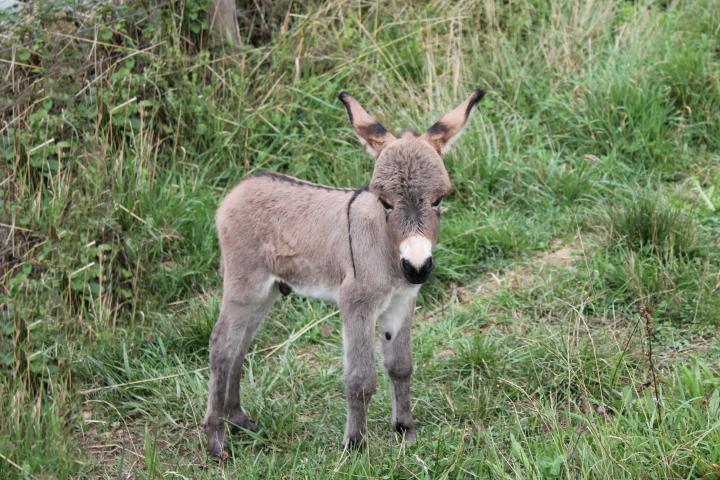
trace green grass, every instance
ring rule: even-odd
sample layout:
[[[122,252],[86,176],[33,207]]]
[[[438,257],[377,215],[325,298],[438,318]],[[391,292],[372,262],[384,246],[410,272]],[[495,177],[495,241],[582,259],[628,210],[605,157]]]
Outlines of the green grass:
[[[715,0],[660,2],[386,2],[282,2],[242,15],[243,46],[233,49],[208,41],[205,1],[132,0],[111,6],[56,0],[0,13],[0,462],[0,478],[716,478],[720,473],[720,134],[720,4]],[[200,424],[206,400],[208,339],[219,310],[218,248],[213,225],[215,207],[232,185],[259,170],[286,172],[316,182],[344,186],[366,185],[373,163],[354,138],[336,94],[351,91],[386,127],[424,130],[478,86],[489,93],[446,163],[455,188],[445,204],[435,277],[421,292],[413,341],[415,364],[412,408],[419,425],[417,445],[403,446],[391,429],[387,379],[383,373],[369,412],[369,450],[356,454],[341,450],[345,408],[342,391],[340,321],[332,306],[292,297],[279,301],[258,334],[242,385],[243,405],[262,427],[258,434],[233,437],[230,460],[222,465],[206,457]],[[292,335],[311,322],[318,323],[302,336]]]

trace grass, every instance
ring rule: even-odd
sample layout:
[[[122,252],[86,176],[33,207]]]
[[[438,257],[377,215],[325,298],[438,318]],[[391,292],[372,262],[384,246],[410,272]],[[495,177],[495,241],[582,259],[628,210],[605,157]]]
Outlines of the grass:
[[[0,238],[0,478],[717,478],[720,473],[720,250],[720,25],[717,0],[661,2],[386,2],[280,2],[242,15],[243,44],[235,50],[209,41],[204,1],[129,0],[118,5],[56,0],[0,12]],[[454,185],[440,233],[435,277],[421,292],[414,333],[413,411],[419,426],[417,445],[404,446],[390,429],[387,377],[382,373],[370,410],[368,451],[355,454],[340,448],[344,423],[340,323],[333,306],[292,297],[278,303],[259,332],[243,381],[243,405],[262,428],[258,434],[233,437],[230,460],[222,465],[206,457],[200,424],[206,402],[208,338],[219,309],[220,283],[213,215],[218,202],[236,182],[262,169],[285,172],[320,183],[354,187],[367,183],[373,164],[351,132],[336,93],[349,90],[387,127],[425,129],[479,85],[490,92],[446,163]]]

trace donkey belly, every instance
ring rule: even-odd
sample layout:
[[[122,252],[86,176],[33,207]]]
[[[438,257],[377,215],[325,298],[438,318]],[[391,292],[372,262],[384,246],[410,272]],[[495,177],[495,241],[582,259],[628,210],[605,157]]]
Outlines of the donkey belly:
[[[311,285],[293,284],[281,279],[278,279],[289,286],[292,290],[292,292],[302,296],[316,299],[334,303],[338,301],[339,288],[319,285]]]
[[[274,280],[278,283],[281,293],[291,293],[282,291],[288,289],[283,286],[284,283],[294,293],[303,296],[337,303],[341,283],[345,273],[336,258],[333,262],[333,252],[313,252],[306,244],[304,250],[299,250],[288,256],[276,256],[268,262]]]
[[[332,251],[328,252],[313,251],[308,244],[302,249],[293,250],[291,255],[270,257],[268,263],[273,278],[280,288],[281,293],[289,293],[288,289],[299,295],[326,301],[337,303],[340,285],[345,274],[337,261],[332,261]]]

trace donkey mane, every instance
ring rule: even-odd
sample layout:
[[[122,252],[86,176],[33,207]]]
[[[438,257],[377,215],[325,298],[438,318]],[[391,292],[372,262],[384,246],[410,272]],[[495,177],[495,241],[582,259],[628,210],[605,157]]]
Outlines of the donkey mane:
[[[359,191],[366,190],[367,186],[356,188],[348,188],[327,186],[325,185],[313,183],[306,181],[287,175],[271,172],[263,172],[253,176],[253,178],[257,178],[261,177],[268,178],[274,181],[282,182],[297,186],[302,186],[328,191],[339,191],[349,193],[353,193]]]

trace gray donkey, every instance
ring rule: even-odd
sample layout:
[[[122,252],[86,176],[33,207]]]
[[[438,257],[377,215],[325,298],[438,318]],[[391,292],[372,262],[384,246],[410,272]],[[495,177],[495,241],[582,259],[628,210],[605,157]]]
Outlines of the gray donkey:
[[[376,323],[380,324],[383,363],[391,379],[392,422],[408,443],[415,440],[415,426],[411,417],[410,378],[413,368],[410,345],[411,320],[418,290],[433,270],[432,248],[436,242],[440,217],[440,202],[452,187],[441,157],[459,135],[484,92],[478,89],[454,110],[432,125],[422,136],[406,131],[398,139],[372,118],[353,97],[344,92],[338,95],[362,144],[375,159],[375,168],[368,188],[345,189],[322,186],[270,172],[245,179],[226,196],[217,213],[216,223],[221,249],[223,292],[220,316],[211,334],[209,396],[204,422],[211,455],[225,455],[225,420],[234,429],[256,429],[240,407],[239,385],[244,357],[260,324],[279,295],[292,292],[337,303],[343,320],[344,376],[348,408],[344,442],[346,446],[362,446],[368,405],[376,386],[374,339]]]

